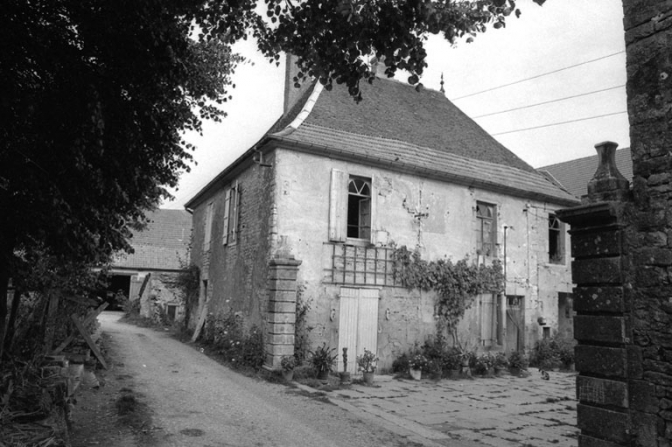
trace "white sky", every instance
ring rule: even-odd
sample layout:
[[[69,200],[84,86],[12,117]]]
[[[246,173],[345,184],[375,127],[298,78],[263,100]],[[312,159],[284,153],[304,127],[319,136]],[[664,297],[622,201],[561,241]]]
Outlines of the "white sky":
[[[510,17],[506,28],[480,34],[469,44],[462,42],[453,48],[439,37],[430,38],[427,48],[429,65],[421,81],[427,88],[440,89],[440,77],[443,72],[447,97],[505,146],[534,167],[547,165],[595,154],[594,144],[606,140],[616,141],[621,148],[629,146],[628,119],[625,113],[531,130],[495,135],[500,133],[626,111],[625,87],[482,118],[474,118],[482,115],[624,85],[626,81],[622,3],[614,0],[548,0],[541,8],[529,0],[519,0],[518,5],[522,12],[520,19]],[[284,63],[277,68],[261,58],[251,40],[237,45],[236,50],[255,63],[240,66],[234,76],[233,100],[224,105],[229,116],[220,123],[205,123],[203,137],[188,134],[188,140],[197,146],[191,172],[182,174],[175,201],[163,204],[162,208],[180,208],[216,175],[259,140],[282,113]],[[614,54],[620,54],[463,99],[458,98]]]

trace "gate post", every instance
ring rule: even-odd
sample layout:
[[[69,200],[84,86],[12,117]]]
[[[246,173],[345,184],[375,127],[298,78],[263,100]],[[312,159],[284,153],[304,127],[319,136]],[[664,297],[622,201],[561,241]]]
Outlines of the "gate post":
[[[578,344],[575,349],[575,363],[577,371],[578,426],[581,431],[579,447],[606,447],[629,446],[633,437],[633,416],[631,408],[635,398],[632,394],[635,381],[642,373],[632,366],[641,363],[639,350],[634,346],[631,325],[632,299],[630,257],[630,234],[627,215],[630,209],[629,194],[629,182],[617,171],[614,160],[616,143],[606,142],[596,145],[599,157],[599,165],[595,175],[588,185],[588,196],[584,198],[584,205],[558,212],[558,218],[571,225],[572,273],[574,285],[574,306],[577,313],[574,319],[574,333]]]
[[[266,352],[265,369],[279,369],[282,357],[294,355],[295,325],[296,299],[297,287],[296,281],[299,267],[303,261],[294,259],[290,254],[280,254],[269,261],[269,287],[267,317]]]

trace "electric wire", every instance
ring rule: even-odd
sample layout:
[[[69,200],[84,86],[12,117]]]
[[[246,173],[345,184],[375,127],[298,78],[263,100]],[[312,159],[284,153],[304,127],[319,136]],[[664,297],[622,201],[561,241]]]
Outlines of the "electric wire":
[[[553,103],[590,95],[620,88],[625,87],[625,84],[602,89],[574,95],[556,99],[528,105],[485,114],[473,117],[471,119],[477,119],[510,112],[534,107]]]
[[[495,136],[526,131],[560,125],[589,120],[627,113],[627,111],[621,111],[600,115],[559,122],[543,125],[525,128],[496,133],[489,134],[492,136]]]
[[[587,61],[576,64],[551,71],[509,83],[483,90],[466,95],[456,98],[450,100],[455,101],[495,90],[514,85],[524,82],[560,72],[566,70],[601,60],[615,56],[619,54],[625,53],[625,51],[623,50],[618,52]]]

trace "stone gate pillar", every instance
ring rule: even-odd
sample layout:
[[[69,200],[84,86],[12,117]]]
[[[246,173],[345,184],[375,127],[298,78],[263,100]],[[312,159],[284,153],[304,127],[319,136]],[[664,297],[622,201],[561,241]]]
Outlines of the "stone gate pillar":
[[[266,351],[266,359],[264,367],[268,369],[279,369],[282,357],[294,355],[295,322],[297,283],[296,282],[298,271],[301,261],[296,259],[292,256],[283,254],[275,257],[269,263],[269,288],[267,318]]]
[[[577,376],[578,426],[580,430],[579,447],[610,447],[640,445],[632,442],[642,436],[641,430],[648,430],[648,421],[639,420],[632,410],[641,404],[638,399],[641,371],[634,365],[641,365],[641,354],[633,342],[631,323],[632,302],[630,236],[627,215],[630,209],[629,184],[616,169],[614,157],[617,144],[607,142],[596,145],[599,157],[598,170],[588,186],[588,196],[584,198],[584,205],[559,212],[558,217],[571,225],[572,273],[574,284],[574,307],[577,314],[574,320],[574,333],[578,344],[575,349]]]

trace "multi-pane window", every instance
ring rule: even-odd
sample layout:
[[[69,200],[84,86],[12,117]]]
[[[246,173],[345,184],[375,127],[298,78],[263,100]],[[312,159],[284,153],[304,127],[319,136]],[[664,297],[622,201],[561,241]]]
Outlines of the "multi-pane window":
[[[371,177],[358,176],[336,169],[331,169],[331,176],[330,194],[329,203],[329,217],[328,236],[330,241],[337,242],[348,242],[360,245],[366,245],[372,243],[373,232],[372,227],[375,220],[375,204],[374,183]]]
[[[236,243],[238,238],[240,198],[240,187],[237,181],[225,190],[225,197],[223,222],[222,245],[232,245]]]
[[[564,264],[565,257],[564,240],[564,224],[560,221],[558,219],[556,215],[550,213],[548,220],[548,236],[549,241],[548,250],[550,263],[559,264]]]
[[[476,208],[477,226],[477,248],[483,256],[495,256],[496,236],[496,209],[495,205],[488,204],[481,202],[477,202]]]
[[[370,179],[351,176],[348,183],[347,224],[347,237],[358,239],[370,239],[371,227],[371,190]]]

